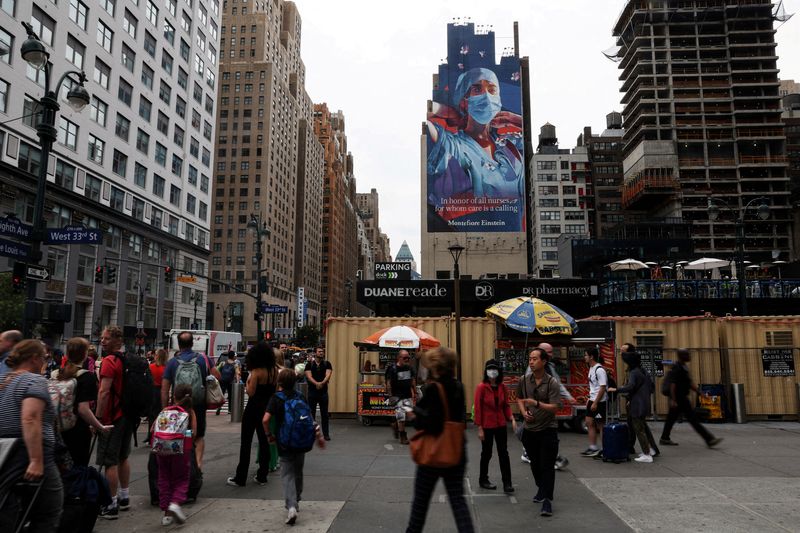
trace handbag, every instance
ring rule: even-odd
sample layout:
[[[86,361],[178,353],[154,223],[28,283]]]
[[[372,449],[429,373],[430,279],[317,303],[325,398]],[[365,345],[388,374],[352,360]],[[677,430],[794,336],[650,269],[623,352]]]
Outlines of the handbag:
[[[443,386],[437,381],[436,385],[444,408],[444,421],[443,428],[440,434],[434,435],[424,430],[418,431],[410,440],[410,449],[413,461],[418,465],[438,468],[449,468],[457,465],[462,461],[463,455],[465,424],[461,422],[455,422],[450,420],[448,401]]]
[[[206,385],[205,389],[206,393],[206,407],[209,409],[215,409],[223,406],[225,402],[225,398],[218,380],[214,376],[210,375],[206,378]]]

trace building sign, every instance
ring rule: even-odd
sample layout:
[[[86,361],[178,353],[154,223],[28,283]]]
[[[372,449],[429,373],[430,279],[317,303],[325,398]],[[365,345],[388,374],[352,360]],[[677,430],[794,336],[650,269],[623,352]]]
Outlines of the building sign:
[[[411,262],[376,262],[374,270],[374,279],[379,280],[411,280]]]
[[[495,64],[494,31],[475,33],[475,24],[452,23],[447,25],[448,61],[439,65],[437,82],[433,89],[431,110],[427,116],[426,130],[427,146],[427,232],[525,232],[525,167],[519,57],[504,56],[499,64]]]
[[[304,287],[297,287],[297,327],[302,328],[305,324],[305,312],[307,308],[305,300],[304,291]]]
[[[645,347],[638,345],[635,351],[639,354],[640,358],[641,367],[651,378],[664,376],[663,347]]]
[[[762,359],[763,373],[765,377],[772,377],[795,376],[794,352],[794,348],[762,348]]]

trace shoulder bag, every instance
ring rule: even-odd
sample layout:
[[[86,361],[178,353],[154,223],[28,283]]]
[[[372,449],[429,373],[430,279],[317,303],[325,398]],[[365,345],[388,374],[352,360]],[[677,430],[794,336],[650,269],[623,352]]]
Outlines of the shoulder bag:
[[[435,435],[431,434],[424,430],[417,432],[410,440],[410,447],[412,458],[417,465],[438,468],[447,468],[455,466],[462,461],[463,455],[465,424],[461,422],[455,422],[450,420],[448,401],[442,384],[436,383],[443,406],[444,414],[444,421],[442,433]]]

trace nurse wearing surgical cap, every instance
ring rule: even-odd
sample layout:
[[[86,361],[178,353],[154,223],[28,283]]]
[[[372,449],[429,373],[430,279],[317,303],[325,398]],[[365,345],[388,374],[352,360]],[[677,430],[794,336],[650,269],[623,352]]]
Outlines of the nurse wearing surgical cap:
[[[521,136],[512,139],[499,136],[491,124],[501,110],[499,82],[493,71],[483,68],[473,68],[462,74],[458,79],[453,95],[453,104],[462,115],[461,128],[454,134],[438,124],[428,120],[427,125],[431,146],[428,158],[428,174],[438,176],[450,173],[449,179],[437,179],[429,193],[438,198],[466,192],[471,186],[473,197],[522,198],[524,187],[522,178],[524,169],[521,153]]]

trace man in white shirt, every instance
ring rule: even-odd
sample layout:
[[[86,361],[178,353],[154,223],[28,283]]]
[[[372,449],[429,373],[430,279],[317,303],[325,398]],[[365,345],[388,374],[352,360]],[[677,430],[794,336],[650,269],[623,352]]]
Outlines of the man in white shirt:
[[[589,447],[581,455],[588,457],[594,457],[599,455],[601,451],[597,444],[598,436],[602,443],[602,434],[606,416],[606,393],[608,386],[608,379],[606,371],[599,362],[599,351],[593,347],[585,350],[584,359],[588,369],[589,393],[585,420],[588,429]]]

